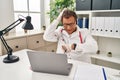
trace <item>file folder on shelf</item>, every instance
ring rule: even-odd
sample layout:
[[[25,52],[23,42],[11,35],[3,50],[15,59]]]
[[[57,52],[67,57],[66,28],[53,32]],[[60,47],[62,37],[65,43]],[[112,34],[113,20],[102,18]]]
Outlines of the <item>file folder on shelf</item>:
[[[113,36],[114,32],[114,17],[109,17],[109,21],[108,25],[109,23],[108,30],[108,35]]]
[[[99,35],[100,35],[104,34],[104,30],[103,32],[104,28],[104,17],[93,17],[92,20],[92,34]]]
[[[89,18],[85,17],[81,17],[80,19],[79,17],[77,23],[80,28],[89,28]]]
[[[114,34],[114,17],[105,17],[105,30],[104,31],[105,35],[109,36],[113,36]]]
[[[114,17],[114,36],[120,36],[120,17]]]
[[[104,31],[104,17],[96,17],[96,34],[99,35],[103,35],[104,33],[103,29]]]
[[[110,27],[109,22],[109,17],[105,17],[105,23],[104,27],[105,25],[104,30],[104,35],[108,35],[109,29],[109,25]]]
[[[87,28],[88,30],[89,26],[89,18],[85,18],[85,28]]]
[[[96,27],[95,29],[96,25],[96,17],[92,17],[91,29],[91,33],[94,34],[95,34],[95,31]]]
[[[83,28],[83,18],[78,18],[78,19],[77,23],[80,28]]]

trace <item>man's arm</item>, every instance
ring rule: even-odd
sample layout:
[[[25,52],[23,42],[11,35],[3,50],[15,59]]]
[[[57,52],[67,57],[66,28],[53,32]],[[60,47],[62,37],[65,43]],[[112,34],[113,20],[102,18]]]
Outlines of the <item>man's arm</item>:
[[[76,46],[75,51],[78,51],[79,53],[79,51],[83,53],[96,53],[97,49],[98,51],[98,47],[97,43],[90,33],[86,28],[83,32],[85,33],[82,35],[86,36],[84,38],[84,40],[82,44],[76,44]]]
[[[59,23],[57,20],[54,20],[51,24],[51,25],[47,27],[45,31],[43,36],[44,40],[54,42],[58,41],[57,40],[57,34],[55,32],[56,28]]]
[[[92,38],[93,37],[89,35],[86,37],[86,41],[82,44],[77,44],[75,51],[82,51],[82,53],[96,53],[98,49],[97,42]]]
[[[65,52],[70,52],[70,51],[74,53],[75,55],[79,56],[85,53],[96,53],[98,49],[98,47],[97,43],[91,35],[89,31],[88,30],[84,30],[83,33],[85,34],[82,35],[83,39],[84,40],[82,44],[78,43],[76,43],[76,42],[70,45],[64,45],[64,47],[67,47],[62,49],[67,51]],[[84,36],[84,37],[83,38],[83,36]]]
[[[64,8],[57,18],[57,19],[53,21],[50,25],[50,26],[47,27],[45,31],[43,36],[44,40],[54,42],[56,42],[58,39],[59,32],[58,34],[56,29],[58,25],[61,20],[61,16],[62,16],[64,10],[66,10],[66,8]]]

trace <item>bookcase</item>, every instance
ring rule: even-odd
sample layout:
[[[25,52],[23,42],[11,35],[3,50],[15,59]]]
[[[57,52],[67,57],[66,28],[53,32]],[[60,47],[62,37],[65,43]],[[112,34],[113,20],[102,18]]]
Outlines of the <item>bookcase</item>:
[[[93,37],[94,37],[98,44],[98,48],[100,52],[99,54],[92,55],[91,58],[92,63],[95,64],[103,66],[105,66],[113,68],[119,69],[120,65],[119,61],[120,63],[120,51],[119,53],[120,47],[120,10],[118,9],[116,10],[98,10],[82,11],[76,11],[77,15],[80,17],[82,17],[87,16],[89,19],[89,28],[88,28],[90,31]],[[112,57],[109,57],[108,54],[110,52],[112,53]],[[119,66],[119,67],[117,67],[115,66]]]

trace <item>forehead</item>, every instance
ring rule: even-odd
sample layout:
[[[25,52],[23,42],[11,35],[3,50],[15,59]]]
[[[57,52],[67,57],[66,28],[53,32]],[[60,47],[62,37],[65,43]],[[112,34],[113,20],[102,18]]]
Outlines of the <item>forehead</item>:
[[[75,18],[72,16],[68,18],[63,17],[63,23],[70,23],[73,22],[71,23],[75,22]]]

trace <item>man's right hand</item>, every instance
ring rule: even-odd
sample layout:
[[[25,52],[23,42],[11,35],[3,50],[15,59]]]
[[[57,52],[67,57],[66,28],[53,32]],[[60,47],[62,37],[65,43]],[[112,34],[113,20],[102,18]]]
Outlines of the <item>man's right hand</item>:
[[[67,45],[62,45],[62,50],[63,48],[64,52],[70,52],[71,50],[70,46],[66,44]]]
[[[61,12],[57,18],[57,19],[60,23],[62,15],[65,10],[67,10],[67,8],[64,8]]]

